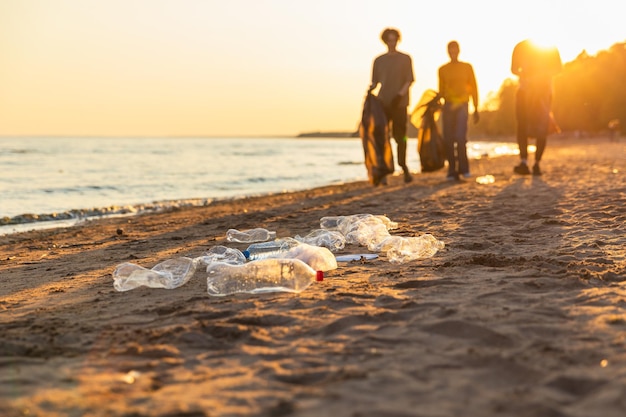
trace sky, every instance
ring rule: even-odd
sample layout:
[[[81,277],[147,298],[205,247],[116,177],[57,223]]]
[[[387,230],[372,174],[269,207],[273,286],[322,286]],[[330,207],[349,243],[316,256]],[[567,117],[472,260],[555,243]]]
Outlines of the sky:
[[[373,59],[387,50],[379,37],[385,27],[395,27],[403,34],[398,49],[412,56],[416,81],[411,88],[411,111],[425,90],[437,88],[437,69],[448,61],[446,46],[451,39],[460,42],[460,59],[474,66],[482,103],[510,77],[510,55],[516,43],[529,37],[558,47],[564,62],[573,60],[583,49],[592,55],[626,39],[619,0],[527,0],[521,3],[505,0],[457,0],[435,1],[399,0],[0,0],[0,136],[292,136],[307,131],[356,131],[370,79]]]

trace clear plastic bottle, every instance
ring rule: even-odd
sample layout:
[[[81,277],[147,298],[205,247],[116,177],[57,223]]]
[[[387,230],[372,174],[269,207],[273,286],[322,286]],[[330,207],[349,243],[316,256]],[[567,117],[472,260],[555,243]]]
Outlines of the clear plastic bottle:
[[[185,284],[194,275],[198,260],[185,257],[180,257],[167,260],[156,265],[151,270],[138,265],[130,263],[125,263],[118,265],[113,273],[114,287],[117,291],[124,292],[142,286],[146,286],[152,288],[159,288],[172,289],[177,288]]]
[[[226,240],[230,242],[245,243],[258,242],[262,242],[277,238],[276,237],[276,232],[268,230],[264,228],[256,228],[244,231],[240,231],[236,229],[229,229],[226,234]]]
[[[207,265],[213,262],[223,262],[231,264],[244,264],[246,261],[244,254],[239,250],[235,248],[230,248],[223,246],[219,245],[213,247],[207,251],[205,255],[198,258],[197,259],[205,265]]]
[[[324,247],[311,245],[304,243],[300,243],[300,244],[286,251],[273,256],[274,258],[289,259],[298,259],[304,262],[315,270],[324,272],[336,269],[338,267],[336,258],[328,248]]]
[[[304,237],[297,235],[293,237],[300,242],[316,246],[322,246],[328,248],[330,251],[335,252],[344,248],[346,241],[345,237],[343,234],[336,230],[317,229],[312,231]]]
[[[378,251],[385,252],[389,262],[398,264],[413,260],[433,257],[437,252],[445,247],[444,242],[437,240],[432,234],[423,234],[423,235],[415,237],[391,236],[380,243],[376,248]]]
[[[332,216],[322,217],[320,220],[320,228],[330,230],[338,230],[345,234],[345,231],[352,229],[354,224],[366,220],[373,219],[384,224],[387,229],[390,230],[398,228],[398,223],[390,220],[387,216],[381,215],[375,215],[364,213],[358,214],[343,216]]]
[[[218,262],[210,264],[207,268],[207,291],[210,296],[224,296],[239,293],[289,292],[298,293],[307,288],[313,281],[323,281],[323,272],[315,270],[299,259],[264,259],[242,265],[234,265]]]
[[[247,249],[243,251],[244,256],[250,261],[264,259],[276,256],[291,249],[301,243],[292,238],[281,238],[273,241],[251,244]]]

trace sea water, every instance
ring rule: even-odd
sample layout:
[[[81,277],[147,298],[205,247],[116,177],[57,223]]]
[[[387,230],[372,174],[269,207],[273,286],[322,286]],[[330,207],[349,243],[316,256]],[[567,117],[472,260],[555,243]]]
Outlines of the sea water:
[[[97,138],[93,137],[77,138],[4,138],[0,139],[0,235],[40,227],[53,227],[100,216],[125,215],[183,205],[205,205],[215,200],[306,189],[321,186],[367,179],[360,138]],[[507,144],[477,142],[468,146],[470,159],[487,155],[496,156],[513,149]],[[407,159],[409,167],[417,173],[420,169],[417,144],[410,141]]]

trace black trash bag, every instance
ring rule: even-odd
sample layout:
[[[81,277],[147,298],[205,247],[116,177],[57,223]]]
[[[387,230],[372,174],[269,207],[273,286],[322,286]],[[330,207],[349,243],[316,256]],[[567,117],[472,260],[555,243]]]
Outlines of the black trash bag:
[[[360,122],[359,131],[362,142],[369,182],[374,185],[379,185],[384,177],[394,172],[394,165],[392,149],[389,136],[388,122],[381,102],[377,97],[368,92],[364,103],[361,124]]]
[[[422,172],[431,172],[439,170],[445,166],[446,156],[444,142],[437,123],[442,106],[441,103],[441,98],[435,90],[427,90],[423,95],[420,101],[411,115],[411,123],[418,128],[418,153],[420,157],[421,167]]]

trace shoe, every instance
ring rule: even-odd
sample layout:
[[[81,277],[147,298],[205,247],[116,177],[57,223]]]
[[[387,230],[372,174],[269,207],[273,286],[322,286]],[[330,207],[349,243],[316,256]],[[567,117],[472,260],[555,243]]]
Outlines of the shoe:
[[[525,163],[520,163],[520,164],[514,167],[514,172],[520,175],[530,175],[531,172],[530,171],[528,167]]]
[[[463,178],[468,179],[472,177],[472,175],[468,172],[462,174]]]
[[[404,182],[406,183],[410,183],[413,179],[409,171],[405,171],[404,174]]]
[[[542,174],[542,173],[538,164],[534,164],[534,165],[532,169],[532,175],[535,176],[541,176]]]
[[[384,177],[380,180],[380,185],[386,186],[387,185],[388,185],[387,179],[388,178]]]
[[[446,178],[447,181],[456,181],[458,178],[459,177],[455,174],[448,174]]]

